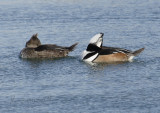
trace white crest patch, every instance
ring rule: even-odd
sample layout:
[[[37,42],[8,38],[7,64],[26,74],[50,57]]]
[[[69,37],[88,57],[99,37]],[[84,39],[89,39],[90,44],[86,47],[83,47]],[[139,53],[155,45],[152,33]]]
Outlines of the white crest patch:
[[[97,34],[91,38],[90,42],[88,43],[94,44],[99,47],[102,45],[103,39],[102,40],[103,36],[102,35],[104,34],[100,33],[98,34]]]

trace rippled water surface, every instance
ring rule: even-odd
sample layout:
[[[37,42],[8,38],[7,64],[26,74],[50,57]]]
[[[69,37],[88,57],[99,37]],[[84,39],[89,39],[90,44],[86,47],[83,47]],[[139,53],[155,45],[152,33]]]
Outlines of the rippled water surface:
[[[84,0],[26,0],[4,0],[0,2],[0,84],[0,112],[3,113],[159,113],[160,111],[160,2],[155,0],[121,0],[117,1],[113,0]],[[100,32],[104,32],[104,45],[109,46],[118,47],[135,50],[145,46],[145,51],[137,57],[133,62],[129,62],[117,64],[97,64],[93,65],[87,64],[80,59],[81,52],[85,49],[91,37]],[[36,32],[42,43],[50,43],[67,46],[79,41],[79,44],[75,50],[69,54],[69,57],[58,59],[35,59],[29,60],[19,58],[19,53],[24,47],[26,41]]]

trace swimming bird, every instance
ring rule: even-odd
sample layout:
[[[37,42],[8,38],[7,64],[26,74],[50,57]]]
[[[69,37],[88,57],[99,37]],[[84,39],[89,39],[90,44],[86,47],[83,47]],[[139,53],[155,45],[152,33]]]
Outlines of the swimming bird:
[[[89,62],[108,62],[106,63],[115,62],[132,61],[134,57],[140,54],[144,49],[144,48],[139,49],[135,51],[133,51],[121,48],[113,47],[102,46],[103,44],[103,39],[104,33],[99,33],[92,37],[88,45],[87,49],[83,51],[82,56],[82,60]]]
[[[30,40],[26,42],[26,45],[24,49],[22,49],[22,51],[20,53],[20,57],[23,58],[56,58],[68,56],[69,52],[73,51],[76,46],[79,43],[76,43],[72,45],[69,47],[57,46],[59,45],[53,44],[44,44],[42,45],[40,41],[37,36],[38,36],[38,34],[34,34],[30,39]]]

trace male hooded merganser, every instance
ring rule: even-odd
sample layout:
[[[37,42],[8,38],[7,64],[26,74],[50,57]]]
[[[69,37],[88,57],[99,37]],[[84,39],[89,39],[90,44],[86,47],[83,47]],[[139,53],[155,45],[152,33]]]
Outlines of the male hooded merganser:
[[[139,49],[135,51],[132,51],[125,49],[113,47],[110,47],[102,46],[103,42],[103,36],[104,34],[102,33],[98,33],[100,34],[97,34],[92,38],[91,39],[88,46],[86,50],[83,51],[82,56],[82,60],[90,62],[117,62],[128,61],[132,61],[134,57],[141,53],[144,49],[144,48]]]
[[[78,43],[76,43],[70,46],[71,47],[66,47],[58,46],[54,44],[47,44],[41,45],[41,43],[39,39],[37,37],[38,34],[34,34],[29,41],[26,42],[26,46],[20,53],[20,57],[23,58],[54,58],[63,57],[67,56],[69,52],[73,51],[75,47]]]

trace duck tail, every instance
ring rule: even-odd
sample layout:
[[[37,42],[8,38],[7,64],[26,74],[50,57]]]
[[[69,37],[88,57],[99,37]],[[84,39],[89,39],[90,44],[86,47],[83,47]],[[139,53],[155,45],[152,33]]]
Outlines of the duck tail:
[[[69,47],[68,46],[69,51],[73,51],[78,43],[76,43],[74,44]]]
[[[140,48],[142,49],[139,49],[133,52],[132,54],[135,56],[139,55],[144,49],[145,48]]]

